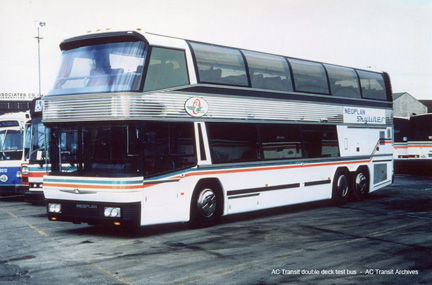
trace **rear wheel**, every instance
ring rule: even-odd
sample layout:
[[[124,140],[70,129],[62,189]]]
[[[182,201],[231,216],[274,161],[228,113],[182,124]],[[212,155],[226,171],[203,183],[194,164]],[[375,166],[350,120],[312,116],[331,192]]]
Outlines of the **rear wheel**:
[[[335,205],[342,205],[347,203],[350,197],[351,193],[351,185],[350,180],[349,173],[347,170],[343,169],[338,169],[335,174],[333,182],[332,195],[332,199]]]
[[[355,199],[359,201],[364,199],[367,195],[369,191],[369,178],[368,171],[365,169],[360,169],[354,174],[353,179],[353,194]]]
[[[211,182],[207,182],[198,184],[195,190],[192,198],[191,207],[191,222],[193,227],[206,227],[214,225],[220,218],[222,214],[223,204],[222,194],[221,193],[220,188],[217,183]]]

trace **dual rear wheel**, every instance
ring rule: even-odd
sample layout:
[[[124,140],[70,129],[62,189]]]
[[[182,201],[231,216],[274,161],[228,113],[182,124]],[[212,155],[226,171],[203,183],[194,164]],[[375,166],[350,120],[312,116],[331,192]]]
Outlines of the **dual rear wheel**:
[[[338,169],[335,174],[332,187],[332,199],[335,205],[341,205],[346,204],[352,197],[356,200],[361,200],[365,198],[369,191],[369,177],[367,168],[363,167],[358,169],[352,176],[347,169]]]

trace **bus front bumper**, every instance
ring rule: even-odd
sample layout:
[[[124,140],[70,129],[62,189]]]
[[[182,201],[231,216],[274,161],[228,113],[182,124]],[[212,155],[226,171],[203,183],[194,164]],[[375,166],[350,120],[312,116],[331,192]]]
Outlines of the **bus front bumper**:
[[[125,203],[115,203],[83,201],[55,200],[47,199],[46,204],[49,221],[62,221],[76,223],[74,224],[86,223],[90,225],[103,225],[126,226],[137,227],[140,225],[141,217],[141,202]]]
[[[29,189],[28,185],[24,185],[18,184],[20,185],[0,185],[0,193],[3,194],[24,194]]]
[[[45,199],[43,192],[44,191],[26,191],[24,194],[24,198],[26,202],[43,202]]]

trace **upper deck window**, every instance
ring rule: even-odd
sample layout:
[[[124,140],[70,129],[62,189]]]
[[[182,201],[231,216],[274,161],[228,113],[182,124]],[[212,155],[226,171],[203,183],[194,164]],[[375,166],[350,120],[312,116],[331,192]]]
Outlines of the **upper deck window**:
[[[243,51],[247,61],[248,65],[251,82],[253,88],[257,88],[274,90],[289,91],[293,91],[289,68],[287,61],[282,57],[278,56],[259,53],[257,52]]]
[[[172,87],[177,86],[185,85],[189,84],[185,55],[184,51],[171,49],[154,47],[151,52],[150,61],[147,73],[144,87],[144,91],[147,91]]]
[[[244,60],[239,50],[236,49],[191,42],[190,43],[194,53],[198,70],[199,82],[204,83],[212,83],[243,86],[248,86],[248,82]]]
[[[292,67],[296,91],[303,92],[314,93],[329,94],[326,72],[322,64],[314,62],[307,61],[294,59],[288,59]]]
[[[363,98],[383,100],[387,100],[387,96],[386,91],[384,79],[382,75],[378,73],[363,71],[357,71],[360,78],[360,82],[362,93]]]
[[[53,88],[48,95],[67,94],[99,93],[105,92],[139,91],[145,57],[145,51],[146,43],[139,41],[135,42],[123,42],[99,44],[88,46],[83,46],[63,51],[61,67]]]
[[[331,94],[335,96],[353,98],[359,98],[361,97],[360,93],[360,89],[357,75],[354,69],[350,68],[343,67],[325,64],[325,67],[328,73],[330,84]]]

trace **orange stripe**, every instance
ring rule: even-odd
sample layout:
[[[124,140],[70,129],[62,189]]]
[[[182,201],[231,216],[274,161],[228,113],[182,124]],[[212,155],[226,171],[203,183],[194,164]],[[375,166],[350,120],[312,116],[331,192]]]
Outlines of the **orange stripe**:
[[[44,182],[43,185],[49,187],[59,187],[76,188],[80,188],[99,189],[103,188],[108,189],[120,189],[118,190],[127,189],[139,189],[143,188],[143,185],[122,186],[121,185],[117,186],[97,185],[85,185],[81,184],[81,185],[74,184],[70,184],[54,183]]]
[[[288,169],[297,168],[307,167],[324,166],[328,166],[341,164],[343,163],[337,162],[330,162],[328,163],[317,163],[305,165],[296,165],[282,166],[268,167],[252,168],[248,169],[226,170],[205,171],[201,172],[194,172],[186,174],[185,176],[195,176],[205,174],[205,175],[210,174],[227,174],[232,173],[253,172],[257,171],[274,170]],[[368,163],[372,160],[372,159],[368,160],[347,162],[343,164]],[[180,176],[178,176],[174,178],[180,178]],[[154,184],[149,184],[152,185]]]
[[[49,173],[47,172],[30,172],[29,175],[31,177],[36,177],[41,178],[47,174]]]

